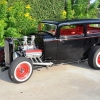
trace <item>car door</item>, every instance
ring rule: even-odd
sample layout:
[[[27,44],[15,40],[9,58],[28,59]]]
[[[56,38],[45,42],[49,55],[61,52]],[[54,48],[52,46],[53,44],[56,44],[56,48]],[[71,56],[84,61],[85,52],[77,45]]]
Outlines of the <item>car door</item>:
[[[60,35],[58,40],[58,44],[57,47],[58,45],[57,55],[57,59],[60,60],[65,60],[66,62],[70,62],[80,60],[83,56],[84,52],[88,49],[88,43],[86,38],[85,37],[83,25],[75,25],[72,27],[69,26],[65,27],[64,25],[65,29],[62,27],[60,29]]]

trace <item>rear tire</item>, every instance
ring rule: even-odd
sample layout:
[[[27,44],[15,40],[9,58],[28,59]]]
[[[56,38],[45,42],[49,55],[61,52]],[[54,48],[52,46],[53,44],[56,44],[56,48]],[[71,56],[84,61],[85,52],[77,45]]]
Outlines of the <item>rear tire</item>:
[[[95,69],[100,69],[100,46],[96,46],[92,48],[89,54],[88,58],[88,62],[89,66]]]
[[[10,68],[9,66],[9,70],[8,73],[11,80],[15,83],[21,83],[27,81],[31,76],[33,72],[32,63],[30,59],[23,57],[19,57],[17,58],[12,62]]]

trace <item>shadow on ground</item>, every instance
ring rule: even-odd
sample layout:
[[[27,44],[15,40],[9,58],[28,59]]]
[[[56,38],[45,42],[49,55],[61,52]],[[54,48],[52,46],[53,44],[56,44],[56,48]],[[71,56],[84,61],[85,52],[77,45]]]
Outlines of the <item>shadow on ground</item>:
[[[94,69],[89,66],[87,61],[83,62],[77,63],[75,63],[68,64],[76,67],[87,69],[94,70],[96,69]]]
[[[8,70],[7,70],[3,72],[0,71],[0,80],[12,83],[12,82],[9,77],[8,74]],[[0,68],[0,70],[1,70],[1,69]]]
[[[77,68],[78,67],[83,69],[96,70],[92,68],[88,65],[87,61],[79,63],[77,63],[63,64],[61,65],[67,65],[66,68],[69,64],[70,65]],[[3,72],[0,71],[0,80],[5,81],[11,83],[12,83],[12,82],[9,77],[8,74],[8,70],[7,70]],[[34,70],[41,71],[41,68],[44,68],[41,66],[34,68]],[[56,66],[52,66],[52,67],[56,67],[60,65],[58,63]]]
[[[2,72],[0,67],[0,80],[11,83],[13,83],[9,77],[8,72],[9,69],[5,71]],[[39,69],[43,67],[41,66],[37,67],[32,69],[35,70],[39,71],[41,70]]]

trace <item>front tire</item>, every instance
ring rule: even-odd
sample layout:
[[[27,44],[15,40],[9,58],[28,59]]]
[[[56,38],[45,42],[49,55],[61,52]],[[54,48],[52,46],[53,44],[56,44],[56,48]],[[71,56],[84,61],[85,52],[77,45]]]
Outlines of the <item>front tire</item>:
[[[88,58],[88,62],[89,66],[95,69],[100,69],[100,46],[96,46],[92,48],[89,54]]]
[[[30,59],[23,57],[19,57],[17,58],[12,62],[10,68],[9,66],[9,70],[8,73],[11,80],[15,83],[21,83],[27,81],[31,76],[33,72],[32,63]]]

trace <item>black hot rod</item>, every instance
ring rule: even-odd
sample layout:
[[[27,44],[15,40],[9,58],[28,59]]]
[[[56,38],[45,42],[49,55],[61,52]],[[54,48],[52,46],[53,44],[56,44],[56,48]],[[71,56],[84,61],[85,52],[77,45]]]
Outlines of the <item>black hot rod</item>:
[[[78,19],[80,20],[76,20],[56,21],[43,21],[39,22],[37,35],[25,36],[22,38],[10,38],[10,37],[5,39],[5,43],[4,47],[1,47],[0,50],[0,64],[2,68],[2,71],[8,69],[8,74],[11,80],[16,83],[20,83],[25,81],[29,79],[32,74],[34,66],[50,66],[54,64],[52,63],[60,62],[64,63],[73,62],[79,62],[83,61],[88,60],[88,64],[93,68],[98,69],[100,69],[100,19]]]

